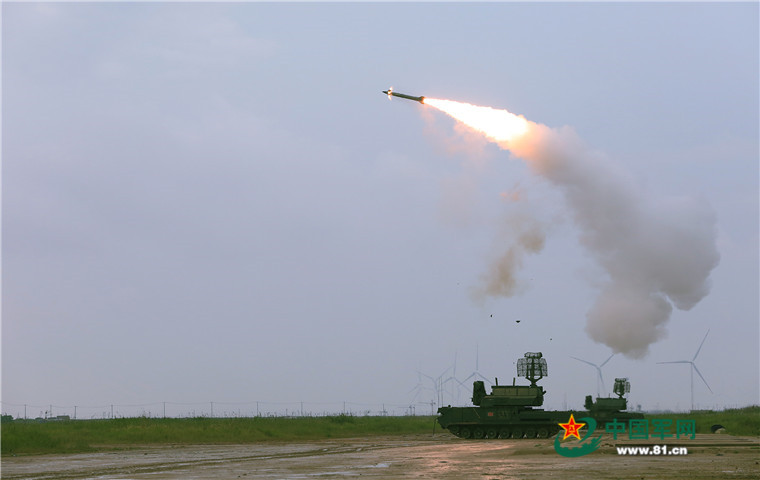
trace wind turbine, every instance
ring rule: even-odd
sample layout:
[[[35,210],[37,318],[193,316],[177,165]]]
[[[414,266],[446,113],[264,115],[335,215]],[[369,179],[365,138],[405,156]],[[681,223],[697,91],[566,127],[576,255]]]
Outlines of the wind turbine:
[[[707,387],[711,394],[713,393],[711,389],[702,375],[694,362],[696,359],[709,333],[709,328],[700,345],[695,354],[691,360],[685,360],[665,362],[656,362],[659,364],[687,363],[691,365],[690,373],[691,401],[691,410],[694,411],[694,387],[693,374],[695,370],[699,376]]]
[[[461,393],[460,388],[464,386],[461,381],[457,378],[457,351],[455,350],[454,360],[453,367],[453,371],[451,376],[442,381],[442,385],[447,383],[453,380],[452,387],[449,392],[452,401],[455,401],[458,406]],[[454,400],[454,393],[454,389],[456,389],[456,400]]]
[[[476,379],[479,377],[490,385],[494,384],[479,372],[479,347],[476,343],[476,360],[475,371],[472,373],[461,382],[459,382],[463,387],[467,381],[474,377]]]
[[[414,403],[419,395],[421,391],[426,389],[423,384],[421,371],[420,373],[418,370],[418,384],[407,393],[410,394],[414,393],[414,395],[412,399],[412,403]]]
[[[452,378],[451,377],[443,381],[443,376],[450,370],[454,367],[450,366],[442,372],[438,377],[434,378],[421,372],[418,373],[430,380],[433,385],[433,391],[435,392],[437,404],[439,405],[443,405],[444,390],[443,388],[445,384],[449,382]]]
[[[597,398],[601,396],[600,393],[600,383],[601,385],[601,389],[604,390],[604,386],[602,372],[601,368],[608,363],[611,358],[616,354],[612,353],[601,365],[597,365],[588,361],[572,356],[570,357],[572,358],[592,366],[596,369],[598,373],[597,384]]]
[[[455,349],[454,362],[438,376],[434,377],[417,369],[418,379],[418,384],[407,393],[413,395],[412,402],[416,401],[421,391],[431,391],[435,396],[434,404],[437,401],[440,405],[444,405],[445,396],[449,396],[452,403],[456,394],[457,403],[460,396],[460,387],[463,386],[456,376],[457,366],[457,352]],[[427,378],[430,382],[431,387],[425,386],[426,382],[423,381],[423,377]],[[452,374],[446,378],[444,378],[447,373],[453,370]],[[453,382],[449,388],[446,388],[450,382]],[[429,406],[429,402],[422,402]]]

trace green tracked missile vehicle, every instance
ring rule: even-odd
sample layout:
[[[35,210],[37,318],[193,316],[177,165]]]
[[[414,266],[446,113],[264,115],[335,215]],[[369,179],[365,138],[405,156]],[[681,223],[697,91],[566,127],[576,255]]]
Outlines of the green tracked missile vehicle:
[[[634,418],[643,418],[643,416],[637,415],[632,413],[624,412],[627,408],[627,401],[624,397],[625,394],[630,392],[630,384],[626,378],[616,378],[613,392],[618,395],[618,398],[604,398],[598,397],[594,402],[591,395],[586,396],[584,407],[599,424],[603,425],[616,419],[619,421]]]
[[[546,411],[540,408],[543,404],[545,391],[537,382],[548,374],[548,368],[541,352],[535,353],[528,352],[517,363],[518,375],[530,380],[530,385],[500,385],[497,380],[488,395],[483,381],[474,381],[473,386],[472,407],[454,407],[448,406],[439,408],[437,420],[441,427],[462,438],[516,438],[547,438],[556,434],[561,430],[559,423],[567,422],[571,413],[577,419],[587,416],[597,420],[598,428],[604,428],[605,424],[614,420],[625,422],[631,418],[644,418],[641,414],[624,412],[627,406],[623,394],[630,392],[630,385],[626,379],[616,379],[615,390],[619,398],[597,398],[594,403],[589,395],[586,399],[585,411]]]

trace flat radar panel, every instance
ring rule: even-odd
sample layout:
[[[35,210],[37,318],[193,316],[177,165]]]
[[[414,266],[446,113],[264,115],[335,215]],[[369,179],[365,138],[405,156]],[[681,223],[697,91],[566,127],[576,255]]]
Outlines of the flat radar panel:
[[[615,378],[615,384],[613,390],[614,393],[621,397],[626,394],[630,392],[630,383],[627,378]]]
[[[518,376],[522,376],[528,378],[528,379],[537,378],[548,376],[548,366],[546,360],[543,358],[541,352],[537,353],[527,352],[523,358],[518,359],[517,368],[517,372]]]

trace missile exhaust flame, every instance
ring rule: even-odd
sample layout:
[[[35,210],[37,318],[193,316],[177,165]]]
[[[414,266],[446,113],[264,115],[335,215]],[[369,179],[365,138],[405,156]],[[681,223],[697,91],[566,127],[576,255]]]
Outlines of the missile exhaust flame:
[[[448,100],[426,98],[424,103],[440,110],[475,130],[483,134],[494,142],[508,142],[527,133],[528,129],[528,122],[524,117],[513,114],[507,111]]]

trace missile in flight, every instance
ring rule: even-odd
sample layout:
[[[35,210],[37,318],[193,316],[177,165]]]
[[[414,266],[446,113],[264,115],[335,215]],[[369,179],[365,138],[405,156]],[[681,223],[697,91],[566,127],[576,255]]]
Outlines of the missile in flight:
[[[387,90],[381,92],[387,95],[390,100],[394,96],[411,100],[419,102],[424,104],[425,96],[419,96],[417,97],[395,92],[393,91],[393,87],[391,87]]]

